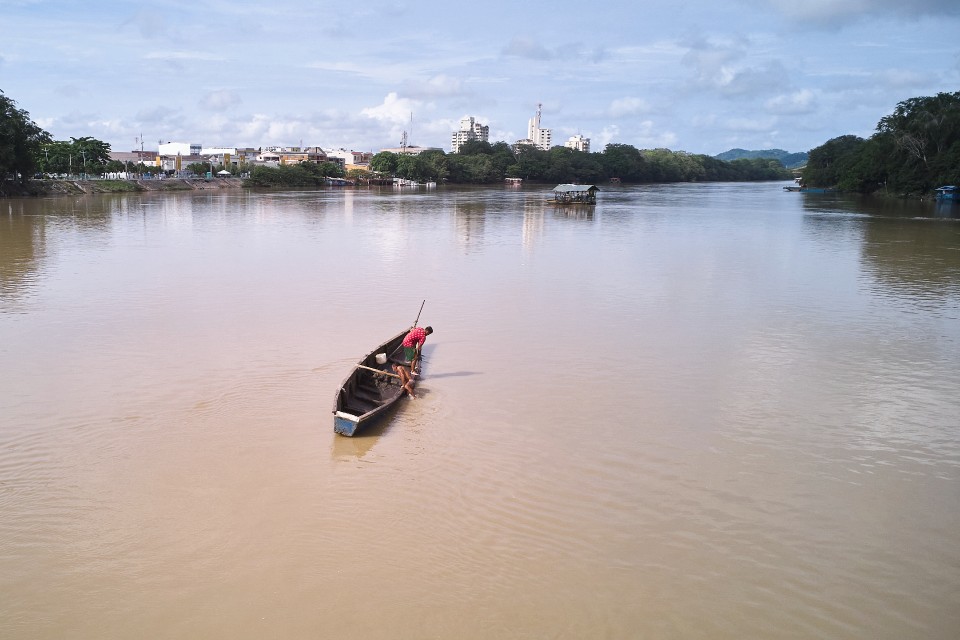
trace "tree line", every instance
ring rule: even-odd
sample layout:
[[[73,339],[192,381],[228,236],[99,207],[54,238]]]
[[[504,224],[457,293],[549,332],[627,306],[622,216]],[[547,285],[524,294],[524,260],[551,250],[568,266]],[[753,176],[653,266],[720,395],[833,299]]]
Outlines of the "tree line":
[[[504,142],[491,143],[473,140],[462,145],[457,153],[448,154],[440,150],[428,150],[414,156],[384,151],[373,156],[369,168],[375,172],[407,179],[465,184],[487,184],[503,182],[508,176],[535,182],[592,184],[617,179],[625,183],[639,183],[782,180],[793,177],[777,159],[743,159],[727,162],[708,156],[664,149],[640,150],[628,144],[608,144],[602,152],[585,152],[558,146],[543,150],[531,145],[511,146]]]
[[[807,164],[802,174],[804,185],[815,187],[829,187],[863,193],[884,192],[894,195],[924,195],[943,185],[960,185],[960,92],[913,98],[898,103],[893,112],[879,120],[873,135],[866,139],[851,134],[837,137],[810,151]]]

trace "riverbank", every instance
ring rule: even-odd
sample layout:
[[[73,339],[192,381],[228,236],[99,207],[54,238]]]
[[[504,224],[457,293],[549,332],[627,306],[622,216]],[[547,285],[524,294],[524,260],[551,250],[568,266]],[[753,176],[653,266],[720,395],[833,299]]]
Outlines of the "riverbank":
[[[139,180],[34,180],[20,188],[4,195],[9,197],[26,196],[38,197],[64,195],[78,195],[102,193],[115,193],[169,191],[209,190],[230,189],[243,187],[243,179],[230,177],[208,179],[200,178],[190,179],[174,178]]]

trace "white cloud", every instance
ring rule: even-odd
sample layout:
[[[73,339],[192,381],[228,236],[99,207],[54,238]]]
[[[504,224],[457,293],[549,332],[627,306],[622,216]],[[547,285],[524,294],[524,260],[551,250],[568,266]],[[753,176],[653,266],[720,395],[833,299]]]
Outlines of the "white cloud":
[[[692,45],[680,62],[694,70],[695,82],[700,88],[713,90],[726,97],[747,97],[759,95],[785,87],[788,80],[788,72],[778,60],[761,60],[752,65],[746,64],[747,52],[745,41],[702,41]]]
[[[766,101],[766,106],[767,110],[778,114],[789,114],[793,115],[814,112],[816,104],[814,92],[808,89],[804,89],[788,94],[780,94]]]
[[[766,133],[774,128],[776,121],[775,117],[770,116],[766,117],[737,117],[728,119],[723,123],[723,128],[739,132]]]
[[[768,0],[763,4],[768,4],[792,21],[799,21],[813,25],[832,27],[842,26],[860,21],[877,19],[887,16],[915,19],[925,16],[952,15],[960,15],[960,4],[953,0],[845,0],[841,2],[836,0],[806,0],[799,2],[792,0]]]
[[[144,59],[151,60],[178,62],[225,62],[222,56],[195,50],[183,50],[181,51],[155,51],[144,54]]]
[[[200,106],[206,110],[215,111],[223,111],[239,105],[243,102],[240,97],[236,92],[228,90],[215,90],[207,93],[200,101]]]
[[[545,48],[543,45],[529,38],[514,38],[502,50],[503,55],[508,56],[512,56],[534,60],[549,60],[554,58],[554,53]]]
[[[623,132],[624,139],[620,141],[627,144],[631,144],[640,148],[674,148],[678,140],[676,134],[657,125],[651,120],[645,120],[637,123],[634,123]]]
[[[369,118],[382,122],[393,124],[402,124],[408,122],[411,118],[412,113],[416,110],[420,103],[406,98],[399,98],[396,92],[391,92],[386,96],[381,104],[374,107],[363,108],[360,113]]]
[[[414,80],[405,82],[403,93],[416,98],[432,98],[441,97],[458,96],[463,93],[462,83],[459,78],[452,76],[442,74],[431,77],[425,80]]]
[[[645,99],[634,97],[626,97],[613,100],[610,106],[609,111],[610,115],[616,118],[641,114],[649,111],[650,106]]]
[[[591,149],[597,151],[602,151],[608,144],[620,142],[620,128],[616,125],[609,125],[604,127],[603,128],[600,134],[591,140]]]

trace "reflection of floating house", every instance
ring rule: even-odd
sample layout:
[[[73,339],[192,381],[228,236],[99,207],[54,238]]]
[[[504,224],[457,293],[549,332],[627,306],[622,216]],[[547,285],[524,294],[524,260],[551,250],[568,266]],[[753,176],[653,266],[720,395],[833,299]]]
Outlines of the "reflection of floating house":
[[[937,199],[944,200],[960,200],[960,187],[949,185],[940,187],[935,190]]]
[[[596,195],[598,191],[597,187],[593,185],[561,184],[553,189],[554,195],[554,202],[561,204],[596,204]]]

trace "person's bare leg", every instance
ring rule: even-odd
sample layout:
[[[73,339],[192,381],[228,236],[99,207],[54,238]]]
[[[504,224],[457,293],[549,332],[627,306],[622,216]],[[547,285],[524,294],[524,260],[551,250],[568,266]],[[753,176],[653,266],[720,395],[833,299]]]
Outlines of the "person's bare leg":
[[[408,394],[412,398],[416,397],[410,375],[406,368],[402,366],[395,365],[394,369],[400,378],[401,386]]]

